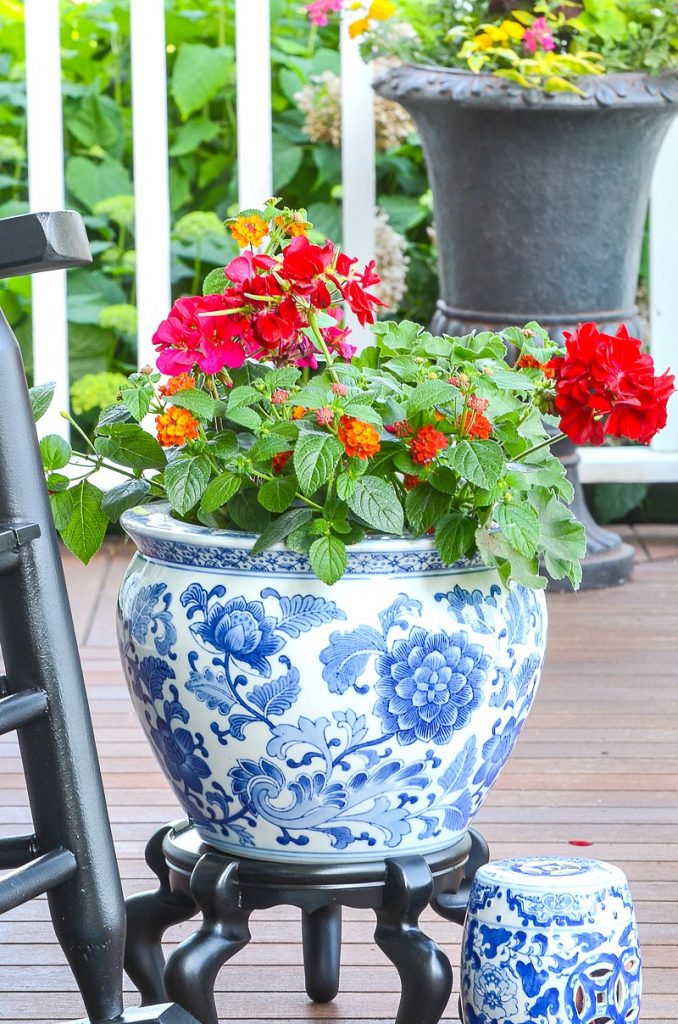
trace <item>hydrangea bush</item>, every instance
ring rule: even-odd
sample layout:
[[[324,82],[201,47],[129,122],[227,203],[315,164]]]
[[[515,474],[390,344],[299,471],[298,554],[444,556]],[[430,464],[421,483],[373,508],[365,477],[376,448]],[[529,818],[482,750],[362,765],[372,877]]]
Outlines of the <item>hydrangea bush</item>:
[[[41,448],[56,524],[67,546],[86,562],[101,545],[107,526],[133,505],[155,499],[165,499],[178,519],[257,535],[253,553],[280,542],[308,555],[313,572],[328,585],[343,577],[348,548],[370,534],[430,536],[444,563],[479,555],[503,579],[541,588],[540,557],[551,576],[579,583],[586,536],[567,506],[573,490],[550,446],[561,437],[601,444],[606,436],[624,436],[646,444],[666,422],[666,403],[674,389],[672,375],[655,376],[652,360],[623,328],[613,338],[586,323],[559,349],[536,323],[458,338],[435,337],[414,322],[374,321],[380,302],[373,290],[379,281],[372,264],[362,267],[332,243],[312,244],[305,211],[285,209],[274,199],[262,210],[246,211],[228,223],[242,253],[205,279],[203,295],[179,298],[154,336],[158,364],[130,375],[115,403],[102,412],[93,441],[71,420],[83,443],[78,452],[57,435],[44,438]],[[373,343],[358,353],[342,320],[344,306],[373,331]],[[104,494],[90,478],[102,467],[117,469],[124,481]],[[37,416],[49,404],[49,386],[32,391]]]

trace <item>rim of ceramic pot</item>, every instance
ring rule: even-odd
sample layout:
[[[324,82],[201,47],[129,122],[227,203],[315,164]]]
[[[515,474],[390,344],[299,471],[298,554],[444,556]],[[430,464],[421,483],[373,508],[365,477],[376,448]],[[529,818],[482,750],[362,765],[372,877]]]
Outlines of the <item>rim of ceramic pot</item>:
[[[139,506],[125,512],[119,519],[123,528],[142,554],[157,560],[181,565],[198,564],[206,568],[252,571],[275,571],[313,576],[307,556],[292,551],[280,542],[255,555],[249,554],[257,538],[256,534],[230,530],[219,530],[202,525],[186,523],[173,517],[168,502],[158,502]],[[442,562],[431,537],[417,538],[406,536],[372,535],[348,548],[347,575],[404,574],[472,572],[496,572],[483,563],[478,556],[461,560],[451,565]]]
[[[375,77],[374,88],[382,96],[399,102],[416,104],[418,100],[447,102],[451,99],[462,105],[475,105],[493,108],[590,110],[608,108],[667,107],[678,103],[678,68],[667,68],[654,75],[644,72],[616,72],[599,75],[578,76],[576,83],[583,92],[546,92],[540,89],[528,89],[490,72],[475,72],[465,69],[415,63],[403,63]]]
[[[621,868],[608,862],[590,858],[555,856],[543,856],[505,859],[491,862],[479,868],[476,876],[479,883],[503,887],[508,892],[528,892],[532,893],[569,892],[584,893],[611,886],[628,887],[627,878]],[[539,866],[544,868],[543,874],[539,872]]]

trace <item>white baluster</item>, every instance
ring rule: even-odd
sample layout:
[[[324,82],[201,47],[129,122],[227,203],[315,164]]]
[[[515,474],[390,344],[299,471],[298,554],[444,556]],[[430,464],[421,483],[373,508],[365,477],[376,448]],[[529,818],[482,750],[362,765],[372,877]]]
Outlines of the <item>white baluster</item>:
[[[357,41],[350,38],[347,25],[356,15],[345,11],[342,16],[341,55],[343,224],[343,250],[352,256],[357,256],[363,265],[374,258],[375,236],[376,169],[374,115],[374,96],[372,88],[372,66],[362,61]],[[367,329],[360,326],[355,316],[347,310],[346,320],[353,329],[351,340],[361,348],[370,343],[371,335]]]
[[[34,212],[53,211],[64,208],[64,173],[61,84],[59,0],[25,0],[25,32],[26,54],[28,181],[30,209]],[[32,276],[32,324],[34,377],[35,383],[56,382],[55,398],[50,409],[40,422],[40,434],[56,433],[67,437],[69,427],[59,411],[69,409],[68,327],[67,320],[66,271],[58,270]]]
[[[137,356],[139,365],[154,364],[156,356],[151,340],[158,325],[166,316],[171,305],[170,259],[170,205],[168,168],[167,85],[164,0],[131,0],[131,39],[136,258],[136,286],[138,317]]]
[[[258,208],[273,195],[272,170],[273,165],[272,148],[271,58],[270,47],[270,0],[236,0],[235,10],[236,22],[237,127],[239,203],[241,209]]]

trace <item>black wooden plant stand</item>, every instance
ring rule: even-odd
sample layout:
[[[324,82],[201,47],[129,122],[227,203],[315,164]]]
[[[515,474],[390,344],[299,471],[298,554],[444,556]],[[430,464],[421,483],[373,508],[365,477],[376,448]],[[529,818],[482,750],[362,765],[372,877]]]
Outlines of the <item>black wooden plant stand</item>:
[[[159,830],[148,844],[145,859],[161,883],[157,890],[136,895],[127,900],[129,928],[125,967],[146,1003],[171,997],[203,1024],[219,1024],[213,991],[219,969],[250,941],[249,916],[255,911],[283,904],[300,907],[306,991],[311,1000],[329,1003],[339,991],[342,906],[374,910],[376,917],[375,941],[398,971],[403,990],[395,1024],[438,1024],[450,998],[453,971],[445,954],[419,927],[419,916],[429,903],[441,916],[462,925],[471,881],[478,867],[490,858],[484,839],[473,829],[451,848],[430,856],[396,856],[379,861],[328,866],[283,864],[229,856],[204,844],[191,824],[183,821]],[[164,966],[161,944],[163,935],[170,926],[192,917],[201,911],[202,926],[179,945]]]
[[[8,871],[0,880],[0,914],[46,892],[54,929],[81,992],[90,1024],[190,1024],[191,1019],[180,1007],[166,1004],[123,1012],[122,968],[125,933],[125,911],[71,614],[43,473],[20,348],[6,320],[0,311],[0,627],[5,675],[0,677],[0,735],[17,730],[34,827],[32,834],[0,838],[0,871]],[[82,265],[91,262],[84,226],[78,213],[61,212],[27,215],[0,221],[0,278]]]

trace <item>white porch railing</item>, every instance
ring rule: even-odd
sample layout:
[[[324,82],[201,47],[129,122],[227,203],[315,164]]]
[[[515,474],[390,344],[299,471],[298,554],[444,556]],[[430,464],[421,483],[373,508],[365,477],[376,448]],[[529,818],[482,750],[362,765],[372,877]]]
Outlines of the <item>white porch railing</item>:
[[[168,176],[167,86],[163,0],[131,0],[134,174],[136,206],[138,357],[140,366],[152,360],[151,335],[170,306],[170,218]],[[59,0],[25,0],[28,125],[29,193],[31,210],[56,209],[64,206],[61,77],[59,50]],[[258,205],[272,193],[272,146],[270,82],[270,0],[236,0],[237,84],[239,200],[243,207]],[[349,40],[345,24],[341,41],[343,124],[342,170],[344,239],[347,250],[366,261],[374,255],[375,162],[372,95],[369,70],[361,63],[356,42]],[[660,369],[671,364],[678,369],[678,122],[663,147],[653,185],[651,208],[651,322],[652,350]],[[42,421],[44,431],[65,433],[66,425],[57,412],[68,404],[68,342],[64,274],[60,272],[33,278],[33,343],[36,380],[57,380],[57,401],[51,414]],[[583,450],[582,478],[587,481],[678,481],[678,401],[673,398],[669,425],[650,450],[626,447]]]

